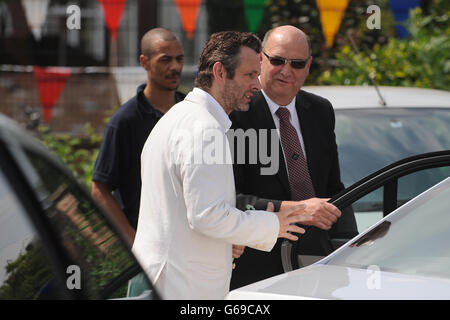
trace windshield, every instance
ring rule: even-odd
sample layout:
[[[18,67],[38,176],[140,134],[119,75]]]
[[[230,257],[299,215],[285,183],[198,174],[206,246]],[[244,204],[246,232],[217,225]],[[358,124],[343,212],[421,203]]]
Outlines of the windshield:
[[[450,108],[381,108],[371,109],[336,109],[336,126],[335,130],[338,147],[342,181],[346,188],[369,174],[378,170],[391,163],[416,154],[450,149]]]
[[[446,180],[400,208],[369,231],[330,257],[326,264],[338,265],[356,268],[367,269],[372,266],[377,266],[380,270],[393,272],[450,278],[450,220],[449,216],[450,178]]]

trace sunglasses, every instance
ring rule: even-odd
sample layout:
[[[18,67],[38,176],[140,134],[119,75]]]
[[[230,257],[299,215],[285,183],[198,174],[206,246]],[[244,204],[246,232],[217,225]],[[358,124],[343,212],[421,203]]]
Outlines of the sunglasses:
[[[274,66],[279,66],[284,65],[287,63],[289,63],[293,69],[304,69],[310,57],[306,59],[289,59],[277,57],[272,57],[268,55],[263,51],[263,53],[268,59],[270,63]]]

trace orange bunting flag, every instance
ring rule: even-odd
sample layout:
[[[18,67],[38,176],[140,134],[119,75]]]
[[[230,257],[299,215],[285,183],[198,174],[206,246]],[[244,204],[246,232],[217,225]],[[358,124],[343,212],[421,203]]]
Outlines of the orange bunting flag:
[[[317,6],[320,12],[320,18],[322,27],[322,31],[325,38],[327,47],[330,48],[333,46],[335,36],[339,29],[342,18],[348,5],[349,0],[316,0]]]
[[[195,31],[196,26],[196,22],[200,8],[202,0],[174,0],[181,18],[182,25],[184,30],[186,34],[189,39],[193,39]]]

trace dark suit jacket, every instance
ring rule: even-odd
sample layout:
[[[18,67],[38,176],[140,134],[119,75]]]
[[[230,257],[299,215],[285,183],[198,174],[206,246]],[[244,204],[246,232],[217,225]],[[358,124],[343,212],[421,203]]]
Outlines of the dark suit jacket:
[[[334,112],[331,103],[322,97],[301,90],[296,96],[296,109],[298,114],[307,157],[308,166],[316,197],[329,198],[345,188],[341,181],[336,141],[334,132],[335,122]],[[279,141],[279,171],[274,175],[261,175],[261,167],[270,167],[261,163],[259,157],[256,164],[249,163],[249,145],[247,140],[246,149],[246,163],[237,163],[237,148],[235,143],[234,154],[235,159],[234,171],[237,195],[237,207],[242,210],[246,210],[249,203],[259,210],[265,210],[269,200],[275,203],[275,211],[278,211],[282,200],[291,200],[290,189],[284,157]],[[232,276],[231,285],[232,289],[278,274],[283,273],[281,258],[281,247],[282,239],[279,239],[271,252],[267,253],[249,248],[245,249],[244,254],[236,261],[236,266]],[[247,112],[231,112],[230,117],[233,123],[232,129],[262,129],[276,129],[269,107],[262,93],[258,92],[254,95]],[[315,255],[325,255],[331,252],[332,248],[329,239],[329,232],[311,226],[301,238],[299,245],[299,254]],[[271,150],[270,139],[267,139],[267,150]]]

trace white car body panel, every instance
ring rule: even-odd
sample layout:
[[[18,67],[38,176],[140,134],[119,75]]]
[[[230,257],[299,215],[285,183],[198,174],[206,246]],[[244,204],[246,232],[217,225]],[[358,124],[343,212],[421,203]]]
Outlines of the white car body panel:
[[[303,90],[316,94],[329,100],[335,109],[348,108],[363,108],[384,107],[376,91],[375,87],[371,86],[303,86]],[[442,90],[418,88],[380,86],[379,90],[388,107],[450,107],[450,92]]]
[[[450,280],[446,279],[434,278],[379,271],[374,267],[366,269],[358,269],[332,265],[315,264],[310,266],[277,276],[231,291],[227,297],[228,300],[241,299],[350,299],[362,300],[411,299],[450,299]]]
[[[382,271],[375,265],[368,266],[364,269],[338,265],[326,264],[336,256],[337,256],[349,246],[392,216],[398,211],[407,210],[414,207],[416,202],[422,199],[430,199],[434,193],[446,188],[450,183],[450,176],[400,207],[373,225],[365,232],[358,235],[323,259],[309,266],[272,277],[234,290],[229,293],[226,299],[271,299],[275,297],[280,299],[328,299],[365,300],[450,300],[450,279],[433,276],[425,276],[417,274],[406,274]],[[438,264],[449,265],[450,261],[449,257],[438,257],[434,262]]]

